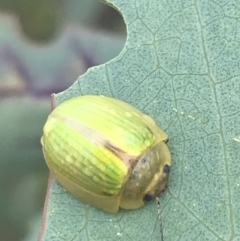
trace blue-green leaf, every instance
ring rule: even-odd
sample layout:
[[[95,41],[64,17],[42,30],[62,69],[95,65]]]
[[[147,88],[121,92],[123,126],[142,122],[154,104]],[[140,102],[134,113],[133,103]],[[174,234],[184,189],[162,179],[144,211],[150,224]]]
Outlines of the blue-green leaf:
[[[128,37],[124,48],[118,57],[103,65],[91,68],[67,90],[55,96],[57,104],[74,96],[88,94],[102,94],[115,97],[127,101],[153,117],[157,122],[169,135],[169,145],[173,159],[169,189],[160,197],[161,205],[164,241],[206,241],[236,241],[240,239],[240,100],[240,2],[236,0],[209,1],[205,0],[171,0],[109,0],[109,4],[113,6],[121,12],[126,23]],[[42,234],[42,240],[74,240],[103,241],[122,240],[126,241],[139,240],[161,241],[155,201],[141,209],[133,211],[121,211],[115,215],[111,215],[84,204],[70,196],[54,181],[50,189],[48,204],[46,208],[46,222]]]

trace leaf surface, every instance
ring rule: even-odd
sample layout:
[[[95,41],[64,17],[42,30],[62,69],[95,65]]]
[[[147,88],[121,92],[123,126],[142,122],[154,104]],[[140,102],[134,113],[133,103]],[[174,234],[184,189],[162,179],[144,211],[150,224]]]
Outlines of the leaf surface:
[[[240,124],[240,21],[240,1],[174,0],[111,0],[110,4],[121,12],[126,23],[128,37],[125,46],[120,55],[106,64],[91,68],[68,89],[55,97],[58,104],[74,96],[89,94],[102,94],[115,97],[128,102],[153,117],[156,121],[169,135],[169,146],[173,159],[169,188],[161,197],[161,216],[165,241],[201,241],[205,240],[218,241],[240,241]],[[54,180],[50,186],[48,204],[45,208],[45,226],[42,230],[42,240],[74,240],[103,241],[122,240],[126,241],[141,240],[161,241],[155,201],[141,209],[133,211],[121,211],[116,215],[111,215],[79,202],[66,193]]]

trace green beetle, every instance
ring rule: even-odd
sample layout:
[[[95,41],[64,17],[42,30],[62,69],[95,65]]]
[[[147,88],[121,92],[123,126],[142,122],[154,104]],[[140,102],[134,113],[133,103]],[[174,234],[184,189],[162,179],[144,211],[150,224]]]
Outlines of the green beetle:
[[[145,201],[149,201],[167,188],[171,162],[171,156],[168,148],[166,144],[168,137],[166,133],[157,126],[152,118],[144,114],[132,106],[122,101],[112,98],[99,95],[85,95],[68,100],[60,105],[50,114],[44,127],[43,134],[41,141],[43,148],[44,157],[49,168],[58,182],[70,193],[77,198],[86,203],[108,212],[113,213],[118,212],[119,208],[128,209],[136,209],[142,207]]]

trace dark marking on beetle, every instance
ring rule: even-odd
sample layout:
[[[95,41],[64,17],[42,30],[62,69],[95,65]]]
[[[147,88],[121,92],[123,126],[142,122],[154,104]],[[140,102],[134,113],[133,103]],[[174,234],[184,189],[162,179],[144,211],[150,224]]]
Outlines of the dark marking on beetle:
[[[152,200],[153,199],[153,195],[152,195],[149,193],[148,193],[144,196],[143,200],[148,202]]]
[[[138,161],[137,159],[130,159],[129,161],[131,164],[132,169],[137,165]]]
[[[167,174],[171,173],[170,172],[170,166],[166,164],[163,169],[163,171]]]
[[[113,196],[115,195],[108,192],[103,191],[102,194],[105,196]]]
[[[121,149],[115,146],[108,141],[107,140],[104,144],[104,148],[108,149],[111,152],[116,156],[118,157],[128,165],[130,164],[130,167],[133,168],[135,167],[138,161],[136,161],[138,160]]]
[[[147,157],[145,155],[142,159],[141,157],[141,162],[144,163],[148,162],[147,161]]]
[[[125,152],[119,148],[111,144],[111,143],[107,141],[104,143],[104,147],[113,153],[117,156],[119,156],[121,154],[125,154]]]
[[[59,113],[56,112],[51,114],[51,118],[55,118],[65,123],[71,128],[72,128],[78,132],[86,138],[97,146],[103,147],[107,149],[111,152],[126,164],[127,167],[134,168],[137,163],[138,157],[130,155],[121,149],[117,147],[114,143],[107,139],[107,137],[103,134],[91,128],[76,120],[63,115]]]
[[[151,133],[152,137],[154,135],[152,130],[147,124],[146,126],[147,130]]]
[[[138,174],[136,170],[135,172],[134,169],[131,174],[130,178],[134,180],[135,179],[136,179]]]

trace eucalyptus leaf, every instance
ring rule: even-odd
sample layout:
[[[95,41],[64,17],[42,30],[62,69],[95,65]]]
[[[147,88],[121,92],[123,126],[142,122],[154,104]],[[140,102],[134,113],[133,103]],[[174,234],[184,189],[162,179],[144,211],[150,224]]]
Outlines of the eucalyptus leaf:
[[[68,89],[56,96],[56,105],[74,96],[89,94],[101,94],[118,98],[130,103],[153,117],[156,121],[169,135],[169,146],[173,159],[168,190],[161,197],[161,219],[163,223],[164,241],[207,241],[235,241],[240,240],[240,103],[240,1],[232,0],[209,1],[205,0],[170,0],[109,0],[108,4],[112,5],[122,13],[127,28],[128,36],[125,46],[119,56],[103,65],[91,68]],[[80,202],[65,192],[54,180],[50,186],[48,203],[45,207],[44,226],[41,234],[42,240],[74,240],[103,241],[122,240],[126,241],[139,240],[161,241],[156,203],[152,201],[139,210],[129,211],[120,210],[116,215],[108,214]]]

